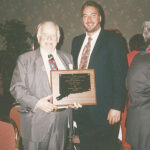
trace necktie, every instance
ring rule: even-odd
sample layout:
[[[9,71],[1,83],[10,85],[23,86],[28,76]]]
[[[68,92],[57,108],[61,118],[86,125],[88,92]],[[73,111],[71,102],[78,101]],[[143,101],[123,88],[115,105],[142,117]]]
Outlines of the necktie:
[[[91,44],[91,42],[92,38],[90,37],[89,36],[88,41],[83,50],[80,63],[79,68],[80,69],[86,69],[87,65],[90,52]]]
[[[58,67],[57,66],[54,58],[53,55],[49,54],[51,55],[48,55],[50,68],[52,70],[58,70]]]

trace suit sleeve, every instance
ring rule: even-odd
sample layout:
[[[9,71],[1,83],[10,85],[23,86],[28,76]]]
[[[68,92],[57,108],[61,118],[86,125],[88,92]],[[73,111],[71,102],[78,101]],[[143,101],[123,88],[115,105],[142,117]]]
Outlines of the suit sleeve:
[[[123,111],[125,103],[126,95],[126,91],[125,80],[127,73],[128,67],[126,54],[127,50],[127,47],[125,39],[124,39],[120,36],[116,36],[110,40],[110,45],[108,45],[112,47],[110,47],[111,53],[110,51],[111,55],[112,71],[113,89],[113,102],[112,109],[120,110]]]
[[[39,99],[37,98],[33,95],[32,95],[27,86],[26,82],[27,82],[26,80],[27,68],[25,64],[25,61],[22,60],[24,60],[22,56],[20,56],[18,60],[15,68],[13,74],[11,83],[10,87],[10,91],[13,96],[21,105],[27,109],[31,109],[33,110],[36,104]]]

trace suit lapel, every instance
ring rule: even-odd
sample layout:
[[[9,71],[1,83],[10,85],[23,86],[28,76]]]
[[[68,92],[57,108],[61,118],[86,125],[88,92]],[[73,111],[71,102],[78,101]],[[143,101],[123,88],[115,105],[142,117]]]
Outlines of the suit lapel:
[[[75,51],[75,56],[74,59],[75,57],[74,63],[76,69],[78,65],[78,59],[79,53],[80,51],[85,38],[86,34],[82,34],[84,35],[81,35],[76,44],[74,49]]]
[[[88,69],[91,65],[92,64],[93,64],[94,59],[97,54],[98,53],[99,53],[102,48],[104,43],[103,44],[104,40],[103,42],[104,38],[104,31],[102,28],[101,31],[98,37],[92,52],[89,62]]]
[[[47,86],[45,87],[49,87],[50,88],[49,80],[47,74],[44,64],[40,51],[40,49],[39,49],[37,50],[36,51],[36,56],[35,60],[36,58],[35,64],[36,62],[36,68],[40,71],[38,72],[39,74],[39,79],[42,78],[43,84]]]
[[[69,67],[67,63],[66,64],[66,59],[62,57],[65,55],[60,55],[62,54],[58,51],[57,50],[57,54],[63,65],[64,65],[65,69],[69,69]]]
[[[87,34],[83,34],[80,38],[79,42],[78,40],[77,49],[79,50],[78,53],[79,54],[81,48],[86,35]]]

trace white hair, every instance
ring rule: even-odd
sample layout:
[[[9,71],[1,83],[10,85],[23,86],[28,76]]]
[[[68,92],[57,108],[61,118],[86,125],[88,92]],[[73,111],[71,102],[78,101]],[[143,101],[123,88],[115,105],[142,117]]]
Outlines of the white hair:
[[[150,40],[150,21],[144,21],[143,26],[142,24],[143,30],[143,35],[145,42],[149,42]]]
[[[56,27],[56,32],[58,40],[59,42],[60,37],[60,33],[59,26],[55,23],[51,21],[45,21],[41,23],[40,23],[37,28],[37,39],[38,37],[38,40],[41,35],[41,30],[44,25],[48,24],[52,25]]]

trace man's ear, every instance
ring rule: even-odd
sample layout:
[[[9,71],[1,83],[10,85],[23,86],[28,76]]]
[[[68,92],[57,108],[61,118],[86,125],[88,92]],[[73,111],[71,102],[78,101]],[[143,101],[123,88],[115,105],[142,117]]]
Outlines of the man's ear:
[[[37,33],[37,38],[39,44],[40,39],[40,35],[38,34]]]
[[[60,37],[61,36],[57,37],[57,45],[59,43]]]
[[[101,15],[99,16],[100,22],[101,24],[102,19]]]

